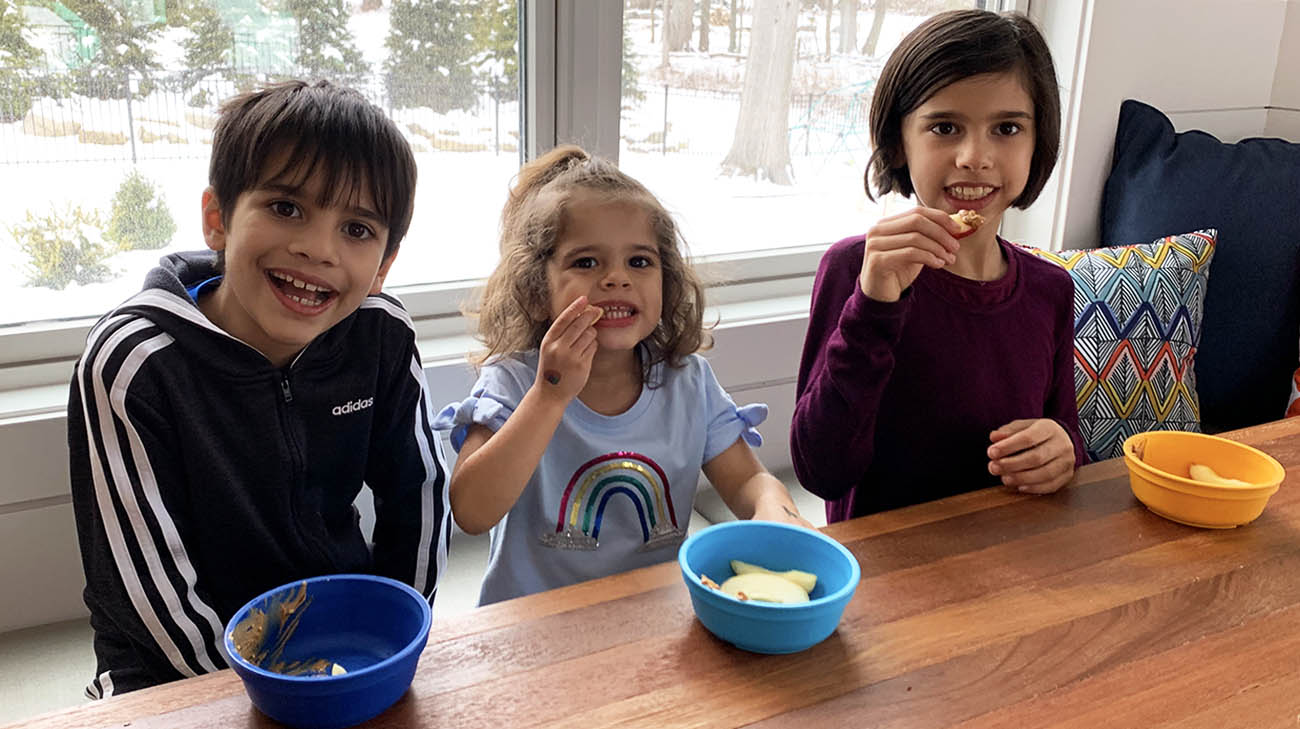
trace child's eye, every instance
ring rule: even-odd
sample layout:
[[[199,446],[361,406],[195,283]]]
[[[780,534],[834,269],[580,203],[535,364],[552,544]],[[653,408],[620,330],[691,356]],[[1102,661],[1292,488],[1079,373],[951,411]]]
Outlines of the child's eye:
[[[655,264],[653,259],[647,256],[641,256],[633,256],[630,260],[631,267],[636,268],[652,268]]]
[[[1012,136],[1018,134],[1023,130],[1020,124],[1013,122],[1002,122],[997,125],[996,130],[996,134],[1003,136]]]
[[[345,233],[350,237],[363,240],[369,239],[376,236],[370,227],[358,222],[350,222],[345,225]]]
[[[296,204],[287,200],[276,200],[271,202],[268,206],[274,214],[283,217],[301,217],[301,212]]]
[[[938,122],[931,127],[931,131],[936,134],[942,136],[949,136],[957,133],[957,126],[951,122]]]
[[[572,267],[586,269],[594,268],[597,264],[596,258],[585,256],[575,259],[572,264]]]

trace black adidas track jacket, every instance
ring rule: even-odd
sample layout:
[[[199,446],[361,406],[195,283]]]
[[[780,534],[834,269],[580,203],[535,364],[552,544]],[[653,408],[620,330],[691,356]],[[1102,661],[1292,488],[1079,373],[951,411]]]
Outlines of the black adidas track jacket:
[[[224,623],[249,599],[280,584],[326,573],[361,572],[390,576],[410,584],[432,600],[450,540],[447,476],[409,317],[396,298],[381,294],[368,297],[356,312],[314,340],[289,367],[276,369],[263,355],[211,324],[190,299],[185,289],[216,274],[214,254],[204,252],[169,255],[147,276],[145,289],[102,318],[92,330],[72,380],[68,416],[73,502],[87,583],[84,596],[90,610],[98,669],[86,692],[94,699],[226,667],[220,647]],[[376,519],[372,547],[363,536],[354,502],[364,481],[374,492]]]

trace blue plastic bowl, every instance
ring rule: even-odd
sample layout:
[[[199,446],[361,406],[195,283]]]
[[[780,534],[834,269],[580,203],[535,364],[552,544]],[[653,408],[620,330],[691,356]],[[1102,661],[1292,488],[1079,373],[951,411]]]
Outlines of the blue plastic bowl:
[[[860,580],[861,570],[855,557],[838,542],[816,531],[775,522],[736,521],[712,525],[689,537],[679,550],[678,561],[696,614],[701,623],[717,637],[747,651],[768,654],[792,653],[807,649],[827,638],[835,629]],[[741,601],[702,585],[701,573],[721,584],[733,574],[729,563],[733,558],[778,571],[794,569],[815,573],[818,579],[808,603],[778,604],[755,601]]]
[[[253,704],[269,717],[289,726],[304,729],[337,729],[355,725],[382,713],[407,691],[431,628],[431,609],[424,597],[410,586],[391,579],[369,575],[343,574],[312,578],[305,581],[307,596],[311,601],[302,612],[301,619],[285,646],[283,657],[286,661],[324,659],[340,664],[348,671],[342,675],[296,676],[278,673],[251,664],[234,649],[234,629],[254,608],[265,610],[305,584],[302,580],[263,593],[242,607],[225,626],[224,648],[230,665],[241,679]]]

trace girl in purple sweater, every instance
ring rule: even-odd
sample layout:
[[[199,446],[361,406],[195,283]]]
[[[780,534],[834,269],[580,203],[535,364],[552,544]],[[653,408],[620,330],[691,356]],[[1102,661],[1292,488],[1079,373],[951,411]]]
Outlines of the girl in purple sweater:
[[[1025,17],[970,10],[940,14],[920,25],[902,41],[885,65],[873,98],[870,123],[874,151],[867,170],[867,193],[916,195],[918,208],[879,220],[867,233],[837,242],[823,256],[814,287],[809,325],[798,378],[791,442],[795,470],[803,486],[827,500],[827,519],[833,522],[998,484],[1027,493],[1052,493],[1068,483],[1085,457],[1079,430],[1073,376],[1073,285],[1067,272],[1015,248],[995,234],[1007,207],[1025,208],[1039,195],[1058,157],[1060,105],[1053,65],[1044,38]],[[987,222],[958,241],[963,226],[949,217],[960,210],[976,210]]]

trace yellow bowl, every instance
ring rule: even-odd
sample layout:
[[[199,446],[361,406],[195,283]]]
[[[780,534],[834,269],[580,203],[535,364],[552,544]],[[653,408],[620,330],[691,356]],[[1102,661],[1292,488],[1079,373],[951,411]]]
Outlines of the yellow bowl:
[[[1261,514],[1270,496],[1277,491],[1286,471],[1278,461],[1258,449],[1227,439],[1204,434],[1178,431],[1153,431],[1133,435],[1124,442],[1123,450],[1134,495],[1152,511],[1175,522],[1204,528],[1232,528],[1252,521]],[[1226,485],[1192,479],[1188,474],[1192,463],[1208,466],[1223,477],[1244,481],[1247,485]]]

